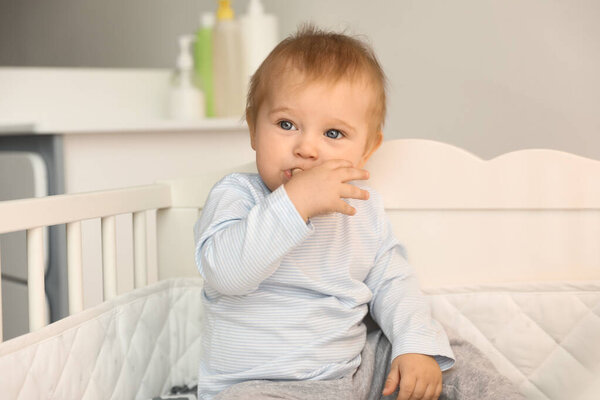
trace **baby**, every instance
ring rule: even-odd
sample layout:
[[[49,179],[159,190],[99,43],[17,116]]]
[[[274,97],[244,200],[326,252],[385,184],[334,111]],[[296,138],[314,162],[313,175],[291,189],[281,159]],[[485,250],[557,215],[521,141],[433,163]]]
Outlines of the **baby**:
[[[258,174],[235,173],[224,177],[212,189],[195,228],[197,265],[204,280],[205,331],[202,338],[203,355],[199,373],[198,394],[200,399],[210,399],[236,383],[258,380],[273,382],[318,382],[343,380],[356,387],[366,384],[356,381],[368,332],[363,320],[369,311],[391,344],[391,358],[382,357],[374,362],[384,363],[383,372],[389,371],[385,384],[375,388],[378,397],[399,391],[398,399],[437,399],[442,389],[442,372],[453,365],[454,357],[444,330],[431,316],[412,269],[403,256],[403,248],[395,238],[378,193],[356,181],[369,179],[364,165],[381,144],[386,109],[385,76],[369,45],[343,34],[324,32],[309,26],[281,42],[265,60],[251,79],[246,111],[252,147],[255,151]],[[295,397],[325,399],[328,386],[321,386],[316,392]],[[264,398],[281,398],[285,396],[272,394]]]

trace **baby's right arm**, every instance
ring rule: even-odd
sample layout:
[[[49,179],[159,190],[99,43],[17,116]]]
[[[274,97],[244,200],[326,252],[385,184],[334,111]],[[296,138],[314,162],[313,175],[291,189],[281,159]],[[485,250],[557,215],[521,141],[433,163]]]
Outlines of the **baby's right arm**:
[[[208,197],[201,216],[195,226],[196,240],[196,264],[207,285],[221,293],[229,295],[244,295],[252,292],[279,267],[279,262],[284,255],[303,241],[312,233],[312,226],[306,224],[296,210],[283,186],[260,199],[256,190],[244,175],[233,174],[226,177],[215,185]]]

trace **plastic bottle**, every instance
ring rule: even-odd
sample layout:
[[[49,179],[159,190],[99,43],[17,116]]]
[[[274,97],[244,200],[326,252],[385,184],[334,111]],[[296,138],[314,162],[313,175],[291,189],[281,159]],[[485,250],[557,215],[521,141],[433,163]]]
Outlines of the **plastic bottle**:
[[[269,53],[278,44],[278,21],[276,16],[271,14],[265,14],[263,5],[261,0],[250,0],[246,14],[240,17],[242,36],[242,43],[244,50],[244,54],[247,61],[244,79],[247,85],[251,76],[252,76]]]
[[[196,38],[194,58],[196,80],[197,84],[202,90],[204,94],[206,108],[205,113],[207,117],[214,117],[215,113],[214,94],[213,89],[214,85],[213,74],[213,31],[215,23],[215,14],[208,12],[202,14],[200,20],[200,27],[196,33]]]
[[[245,68],[245,61],[243,57],[239,25],[234,19],[234,14],[229,0],[219,0],[219,7],[217,13],[217,21],[213,33],[213,65],[215,112],[217,117],[242,117],[245,107],[245,90],[243,79],[243,72]]]
[[[169,116],[174,119],[183,120],[193,120],[205,118],[205,111],[204,97],[202,91],[194,84],[193,63],[193,58],[191,52],[191,45],[195,39],[194,36],[186,35],[179,37],[179,42],[180,52],[177,61],[177,67],[173,75],[171,83],[169,102]]]

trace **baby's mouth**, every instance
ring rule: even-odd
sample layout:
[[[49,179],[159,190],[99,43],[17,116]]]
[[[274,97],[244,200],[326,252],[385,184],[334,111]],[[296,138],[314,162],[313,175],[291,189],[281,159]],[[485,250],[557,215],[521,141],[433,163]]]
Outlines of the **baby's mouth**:
[[[303,171],[303,169],[299,168],[293,168],[291,169],[285,170],[285,174],[288,179],[292,177],[298,173]]]

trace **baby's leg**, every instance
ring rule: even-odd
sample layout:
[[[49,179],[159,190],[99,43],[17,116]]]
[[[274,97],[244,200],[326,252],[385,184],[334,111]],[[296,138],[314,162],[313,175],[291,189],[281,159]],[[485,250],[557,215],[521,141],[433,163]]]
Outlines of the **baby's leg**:
[[[216,400],[234,400],[238,399],[257,400],[277,399],[296,400],[356,400],[379,399],[386,376],[385,371],[391,352],[391,346],[380,330],[369,333],[365,347],[361,354],[361,364],[355,374],[336,380],[314,381],[276,381],[257,380],[240,383],[230,387],[217,395]],[[375,360],[383,361],[375,363]]]
[[[313,381],[279,381],[257,380],[249,381],[234,385],[215,396],[215,400],[271,400],[275,399],[298,400],[330,400],[353,399],[351,377],[349,376],[344,378],[335,380]]]
[[[507,378],[499,373],[488,358],[474,346],[460,337],[450,330],[446,330],[457,362],[451,369],[443,373],[443,390],[439,400],[462,400],[479,399],[483,400],[494,399],[520,400],[525,398],[516,385]]]
[[[388,372],[388,367],[391,363],[391,344],[380,330],[368,333],[366,344],[361,354],[361,364],[357,371],[353,377],[354,399],[359,400],[378,400],[382,398],[381,394]],[[397,395],[392,399],[396,399]],[[393,397],[389,396],[390,400]]]

